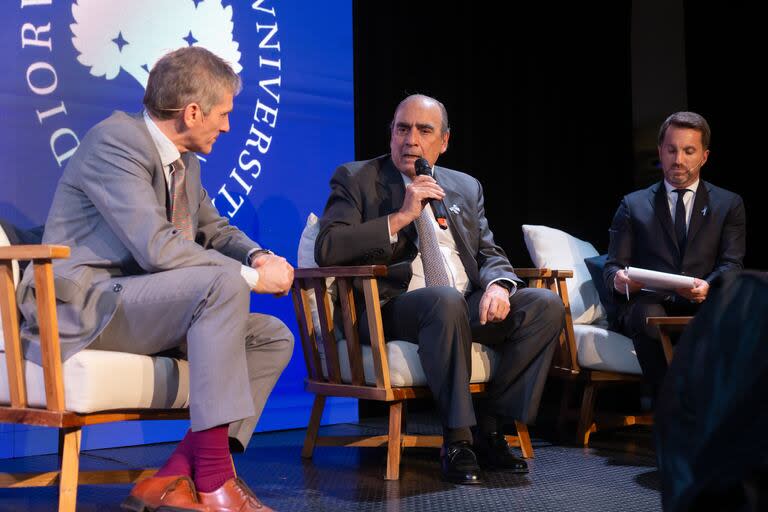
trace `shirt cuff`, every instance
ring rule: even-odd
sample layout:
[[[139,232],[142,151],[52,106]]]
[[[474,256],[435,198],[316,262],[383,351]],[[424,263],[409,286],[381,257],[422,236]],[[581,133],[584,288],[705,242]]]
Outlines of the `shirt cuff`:
[[[487,285],[486,290],[493,284],[499,281],[505,281],[505,282],[510,284],[511,286],[510,290],[509,291],[509,295],[510,297],[516,293],[517,289],[517,284],[515,281],[505,278],[497,278],[492,281]]]
[[[259,271],[253,268],[241,264],[241,269],[240,273],[243,278],[247,283],[252,290],[255,288],[259,280]]]
[[[398,240],[398,233],[392,234],[391,230],[390,223],[389,215],[387,215],[387,225],[390,242],[390,244],[396,244]]]

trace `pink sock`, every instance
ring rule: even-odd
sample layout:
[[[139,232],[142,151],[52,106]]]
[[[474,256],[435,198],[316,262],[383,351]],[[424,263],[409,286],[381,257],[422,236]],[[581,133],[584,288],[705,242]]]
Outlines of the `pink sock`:
[[[158,471],[155,476],[159,477],[166,476],[173,476],[182,475],[192,477],[192,472],[193,456],[192,447],[189,439],[192,432],[188,431],[164,465]]]
[[[235,476],[228,443],[228,425],[222,425],[207,430],[188,433],[193,457],[193,472],[195,485],[198,492],[210,492],[216,490],[228,480]]]

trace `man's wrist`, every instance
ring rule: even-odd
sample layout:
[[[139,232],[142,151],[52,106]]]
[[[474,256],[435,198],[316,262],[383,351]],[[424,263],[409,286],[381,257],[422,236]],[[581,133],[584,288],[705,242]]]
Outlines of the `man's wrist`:
[[[274,255],[275,253],[268,249],[260,248],[252,251],[248,254],[247,259],[248,266],[252,266],[253,261],[259,256],[266,254],[270,255]]]

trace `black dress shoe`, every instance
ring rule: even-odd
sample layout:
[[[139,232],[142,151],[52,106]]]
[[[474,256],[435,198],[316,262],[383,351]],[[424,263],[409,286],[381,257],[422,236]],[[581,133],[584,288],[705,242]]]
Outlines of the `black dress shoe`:
[[[477,457],[472,448],[471,444],[466,441],[457,441],[441,448],[441,467],[443,478],[450,482],[458,484],[478,484],[482,483],[483,477],[482,472],[478,464]]]
[[[493,432],[484,436],[478,436],[479,442],[475,443],[474,447],[482,467],[489,469],[498,469],[518,473],[528,473],[528,465],[524,460],[513,455],[507,442],[503,434],[497,432]]]

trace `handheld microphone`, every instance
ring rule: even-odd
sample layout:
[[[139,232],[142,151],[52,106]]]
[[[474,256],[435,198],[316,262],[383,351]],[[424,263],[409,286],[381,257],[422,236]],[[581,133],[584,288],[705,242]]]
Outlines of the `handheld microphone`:
[[[448,229],[447,216],[447,211],[442,201],[437,199],[429,199],[429,205],[430,204],[436,220],[441,229],[445,230]],[[428,161],[423,158],[418,158],[414,163],[416,175],[421,175],[432,176],[431,168]]]

